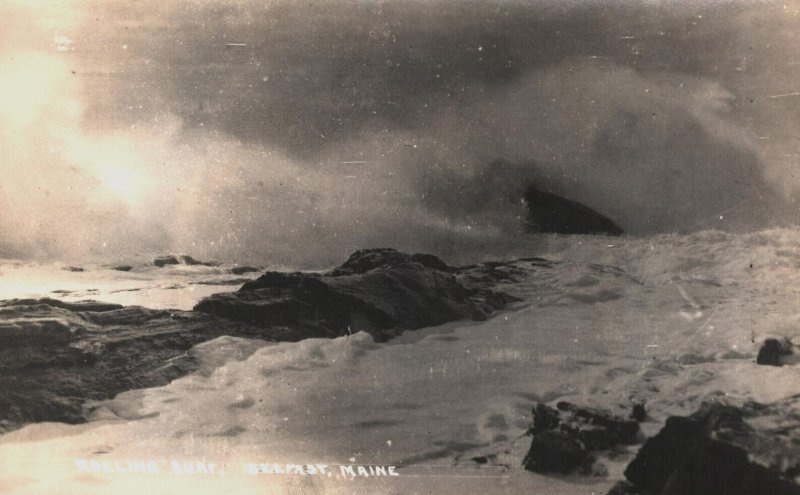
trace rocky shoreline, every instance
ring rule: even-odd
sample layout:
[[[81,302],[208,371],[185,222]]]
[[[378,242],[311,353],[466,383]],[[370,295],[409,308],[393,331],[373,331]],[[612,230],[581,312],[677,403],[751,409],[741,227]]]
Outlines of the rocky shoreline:
[[[163,385],[196,369],[188,352],[195,345],[222,336],[245,337],[273,342],[298,341],[307,338],[333,338],[361,331],[370,332],[377,341],[384,341],[405,331],[464,319],[481,320],[517,299],[493,289],[497,284],[514,278],[513,264],[493,263],[454,268],[432,255],[408,255],[391,249],[359,250],[337,269],[319,273],[297,273],[268,272],[231,293],[213,295],[199,302],[192,311],[160,310],[90,301],[69,303],[54,299],[17,299],[0,301],[0,432],[13,430],[32,422],[55,421],[74,423],[85,422],[90,401],[108,399],[123,391]]]
[[[252,348],[242,347],[243,358],[269,342],[294,342],[309,338],[334,338],[366,331],[379,343],[408,331],[460,320],[481,320],[519,300],[503,291],[502,285],[522,280],[531,269],[546,277],[555,263],[539,258],[454,267],[431,255],[408,255],[389,248],[357,251],[342,265],[326,272],[268,272],[243,284],[236,292],[215,294],[202,300],[190,311],[160,310],[90,301],[66,302],[54,299],[15,299],[0,302],[0,432],[11,431],[32,422],[55,421],[80,424],[92,415],[93,403],[114,397],[121,392],[163,385],[202,368],[192,347],[225,336],[255,339]],[[546,476],[608,477],[606,459],[632,459],[609,495],[705,495],[800,494],[800,463],[796,460],[800,447],[798,397],[790,397],[773,404],[720,398],[703,403],[693,414],[650,419],[645,403],[631,403],[623,415],[560,400],[537,402],[533,408],[533,420],[526,434],[532,439],[521,468]],[[788,339],[767,338],[752,365],[782,366],[796,363],[795,345]],[[499,456],[495,452],[472,458],[479,465]]]

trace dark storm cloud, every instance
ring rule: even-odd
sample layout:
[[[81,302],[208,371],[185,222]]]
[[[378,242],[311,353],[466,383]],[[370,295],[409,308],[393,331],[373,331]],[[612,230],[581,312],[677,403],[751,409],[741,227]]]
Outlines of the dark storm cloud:
[[[117,69],[107,101],[99,100],[93,107],[101,116],[115,109],[123,122],[130,118],[126,103],[132,99],[149,100],[150,105],[166,105],[192,125],[215,125],[238,138],[279,144],[291,152],[305,154],[338,139],[379,126],[417,128],[448,106],[457,105],[488,88],[506,84],[539,67],[596,58],[648,73],[669,72],[714,78],[734,74],[734,67],[749,54],[740,39],[740,24],[734,21],[748,7],[740,4],[699,8],[603,2],[586,3],[440,2],[217,3],[170,2],[167,9],[160,3],[112,6],[96,18],[101,25],[117,23],[118,29],[94,34],[95,22],[90,21],[84,36],[96,46],[92,62]],[[130,48],[121,64],[117,47],[125,42]]]

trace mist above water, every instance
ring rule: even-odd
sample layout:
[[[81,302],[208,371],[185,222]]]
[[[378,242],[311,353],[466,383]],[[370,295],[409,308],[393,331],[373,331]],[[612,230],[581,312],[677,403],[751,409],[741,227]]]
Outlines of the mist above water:
[[[681,7],[493,2],[299,5],[295,2],[186,2],[126,4],[108,5],[64,2],[46,7],[7,3],[9,25],[0,54],[0,256],[28,258],[119,258],[177,251],[229,261],[313,266],[339,261],[354,249],[376,246],[441,253],[485,249],[524,235],[524,189],[531,184],[593,207],[632,234],[716,229],[742,231],[795,222],[794,199],[798,184],[793,173],[799,117],[794,89],[798,21],[793,10],[741,3]]]

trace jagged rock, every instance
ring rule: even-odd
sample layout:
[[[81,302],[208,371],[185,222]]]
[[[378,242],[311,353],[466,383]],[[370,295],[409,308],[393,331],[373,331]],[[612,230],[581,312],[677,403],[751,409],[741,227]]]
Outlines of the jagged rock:
[[[260,271],[259,269],[251,266],[237,266],[230,269],[230,273],[238,275],[241,275],[245,273],[256,272]]]
[[[623,234],[623,230],[611,220],[603,215],[579,203],[569,200],[548,192],[541,191],[532,185],[526,191],[524,196],[529,212],[526,224],[528,231],[546,233],[579,234],[600,234],[617,236]]]
[[[30,345],[40,345],[44,346],[64,344],[70,340],[74,329],[61,319],[43,319],[28,319],[0,321],[0,346],[11,347]]]
[[[525,469],[540,473],[552,473],[589,472],[598,452],[613,450],[618,446],[637,443],[639,435],[639,427],[637,422],[616,417],[606,412],[591,408],[582,408],[566,402],[559,402],[555,409],[544,404],[537,404],[533,409],[533,422],[529,430],[533,437],[530,449],[523,462]]]
[[[595,451],[610,449],[618,445],[629,445],[634,444],[638,441],[639,426],[636,421],[620,418],[598,409],[577,406],[563,401],[556,404],[558,410],[568,413],[567,417],[562,419],[560,426],[561,430],[573,431],[589,450]]]
[[[201,265],[204,263],[200,261],[199,261],[188,255],[180,255],[178,258],[180,262],[181,263],[187,265],[193,266],[194,265]]]
[[[793,354],[792,346],[790,342],[782,341],[772,338],[765,340],[761,347],[757,356],[756,362],[760,365],[781,366],[783,365],[782,359]]]
[[[630,418],[639,423],[643,422],[647,418],[647,414],[646,409],[644,404],[640,403],[635,403],[631,411]]]
[[[38,299],[15,299],[0,301],[0,315],[7,315],[11,312],[24,313],[37,310],[46,307],[58,308],[71,311],[98,312],[110,311],[123,308],[120,304],[102,302],[93,300],[87,300],[71,302],[48,298],[42,298]]]
[[[172,255],[166,255],[168,256],[163,256],[155,258],[153,264],[155,266],[160,268],[169,265],[176,265],[181,263],[176,256]]]
[[[621,481],[614,485],[608,493],[607,495],[643,495],[636,488],[632,483],[625,481]]]
[[[397,266],[414,263],[436,270],[447,272],[452,271],[452,268],[436,256],[428,254],[418,254],[410,255],[403,253],[391,248],[379,248],[375,249],[366,249],[357,251],[350,256],[343,264],[332,272],[334,276],[350,274],[360,274],[365,273],[376,268],[388,266]]]
[[[187,368],[163,367],[166,361],[182,354],[197,344],[223,335],[240,336],[270,340],[286,340],[288,330],[283,328],[257,328],[238,322],[200,313],[157,310],[88,301],[69,303],[52,299],[18,299],[0,302],[0,432],[16,428],[29,422],[46,421],[82,422],[85,416],[84,405],[87,400],[107,399],[125,390],[163,385],[191,371]]]
[[[458,273],[436,257],[425,255],[410,256],[392,249],[375,249],[357,251],[342,265],[328,273],[290,273],[268,272],[252,282],[245,283],[238,292],[214,295],[201,301],[193,309],[258,325],[283,325],[301,329],[303,335],[312,330],[306,326],[308,321],[314,322],[314,333],[321,332],[325,336],[339,336],[363,330],[369,332],[378,340],[385,340],[404,330],[440,324],[459,319],[485,319],[487,314],[504,306],[513,298],[483,288],[465,283]],[[484,267],[488,272],[494,268]],[[478,273],[476,268],[469,273]]]
[[[785,424],[796,424],[797,419],[790,404],[777,403],[770,406],[750,402],[740,406],[718,403],[706,403],[690,417],[670,417],[660,432],[644,444],[636,457],[625,470],[626,484],[615,488],[616,493],[633,493],[645,495],[664,495],[671,494],[694,495],[800,495],[800,487],[791,481],[800,471],[800,462],[797,433],[787,435]]]
[[[528,470],[540,473],[555,473],[568,474],[580,470],[587,471],[593,461],[584,445],[573,435],[565,431],[555,430],[548,430],[535,435],[529,451],[524,460],[523,466]]]
[[[449,265],[439,258],[433,255],[421,253],[418,253],[411,256],[412,261],[422,264],[424,266],[441,271],[448,272],[454,271],[454,268],[449,266]]]
[[[357,252],[343,267],[328,273],[290,273],[268,272],[242,286],[237,293],[215,295],[200,302],[196,311],[157,310],[91,301],[67,302],[47,298],[0,301],[0,433],[33,421],[83,422],[86,401],[107,399],[126,390],[163,385],[192,371],[197,364],[187,353],[194,345],[225,335],[275,341],[294,341],[312,337],[335,337],[362,330],[372,331],[380,341],[405,330],[465,318],[480,318],[515,299],[491,290],[496,280],[508,280],[513,274],[512,264],[490,268],[480,265],[462,269],[451,269],[437,258],[423,255],[410,256],[391,250]],[[180,264],[178,257],[165,256],[165,263]]]

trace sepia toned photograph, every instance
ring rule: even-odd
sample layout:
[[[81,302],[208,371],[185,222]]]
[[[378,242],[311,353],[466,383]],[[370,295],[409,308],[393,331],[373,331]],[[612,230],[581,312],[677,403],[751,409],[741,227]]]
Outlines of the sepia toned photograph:
[[[711,0],[0,0],[0,495],[200,495],[207,494],[800,495],[800,1]]]

